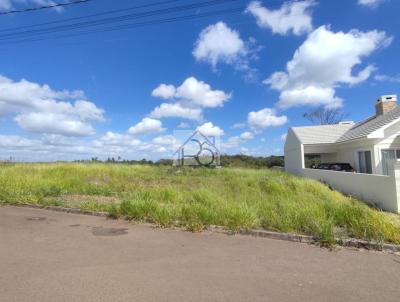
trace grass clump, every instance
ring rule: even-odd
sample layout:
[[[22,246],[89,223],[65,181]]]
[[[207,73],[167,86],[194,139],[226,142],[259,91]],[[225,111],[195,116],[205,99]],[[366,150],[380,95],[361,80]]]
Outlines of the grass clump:
[[[200,231],[212,225],[219,225],[231,230],[259,228],[314,236],[323,243],[332,244],[336,237],[351,237],[400,244],[400,216],[379,211],[357,200],[343,195],[316,181],[300,178],[280,172],[264,169],[225,168],[221,169],[173,169],[169,167],[139,166],[116,164],[90,164],[57,163],[53,164],[20,164],[0,166],[0,204],[29,203],[48,205],[59,205],[84,209],[108,212],[110,217],[116,218],[121,216],[140,221],[148,221],[164,227],[178,225],[192,231]]]

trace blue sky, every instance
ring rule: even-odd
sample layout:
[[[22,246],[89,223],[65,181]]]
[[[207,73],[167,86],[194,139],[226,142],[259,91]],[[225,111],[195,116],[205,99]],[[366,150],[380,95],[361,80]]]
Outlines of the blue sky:
[[[341,107],[348,115],[348,119],[358,121],[374,114],[374,100],[381,94],[398,94],[400,81],[399,58],[400,49],[398,13],[400,9],[400,0],[279,1],[226,1],[215,5],[181,12],[180,16],[241,7],[241,12],[220,14],[210,17],[83,35],[58,38],[65,33],[73,35],[74,31],[58,32],[36,36],[28,31],[60,24],[29,27],[32,25],[116,10],[161,1],[93,0],[87,3],[59,8],[0,16],[0,160],[12,156],[19,160],[46,160],[121,157],[131,159],[156,159],[169,157],[177,144],[172,135],[175,130],[199,128],[207,134],[221,134],[221,152],[233,154],[238,153],[263,156],[283,154],[283,136],[289,127],[310,124],[301,115],[316,107]],[[176,0],[166,4],[70,22],[78,22],[204,2],[208,0],[184,1]],[[36,0],[17,1],[0,0],[0,12],[55,3],[58,1]],[[176,16],[174,12],[152,18],[155,19]],[[14,34],[25,30],[24,42]],[[11,31],[4,31],[22,26],[28,27]],[[150,18],[122,23],[129,24]]]

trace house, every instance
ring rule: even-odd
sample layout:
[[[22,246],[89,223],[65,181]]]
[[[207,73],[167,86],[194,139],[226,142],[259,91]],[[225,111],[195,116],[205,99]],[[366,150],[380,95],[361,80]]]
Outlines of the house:
[[[376,205],[383,209],[398,212],[400,211],[400,164],[396,163],[400,156],[400,108],[397,104],[397,95],[386,95],[378,98],[375,105],[376,114],[358,123],[348,122],[343,122],[333,125],[294,127],[288,130],[285,146],[285,171],[298,175],[321,180],[348,194],[356,196]],[[358,173],[341,172],[311,169],[307,164],[309,158],[317,158],[324,163],[334,162],[349,163]],[[399,171],[399,179],[396,178]]]

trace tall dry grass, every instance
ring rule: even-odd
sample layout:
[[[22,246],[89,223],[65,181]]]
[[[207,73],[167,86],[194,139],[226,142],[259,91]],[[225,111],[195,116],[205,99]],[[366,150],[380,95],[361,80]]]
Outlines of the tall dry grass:
[[[242,228],[258,228],[311,235],[326,243],[333,243],[335,237],[353,237],[383,242],[400,243],[400,222],[399,215],[389,214],[372,208],[361,202],[343,195],[316,181],[300,178],[280,172],[264,169],[259,170],[226,168],[220,169],[173,169],[172,167],[136,166],[117,164],[88,164],[57,163],[53,164],[20,164],[0,166],[0,203],[6,204],[21,203],[37,203],[47,205],[58,205],[80,207],[86,209],[107,211],[114,217],[123,215],[131,219],[151,221],[162,226],[180,225],[190,230],[200,230],[212,225],[218,225],[234,230]]]

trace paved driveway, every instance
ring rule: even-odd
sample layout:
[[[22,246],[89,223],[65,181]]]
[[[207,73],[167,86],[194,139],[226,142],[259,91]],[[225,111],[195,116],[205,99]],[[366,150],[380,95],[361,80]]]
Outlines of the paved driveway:
[[[400,257],[394,255],[364,251],[342,250],[333,252],[310,245],[268,239],[203,233],[194,234],[180,231],[157,229],[147,226],[130,224],[123,221],[112,221],[101,218],[25,208],[0,207],[0,301],[38,301],[42,302],[73,301],[223,301],[275,301],[400,301]]]

